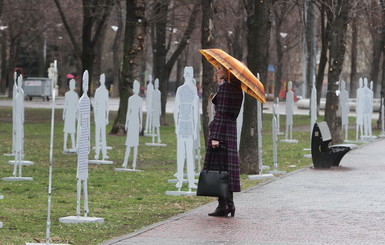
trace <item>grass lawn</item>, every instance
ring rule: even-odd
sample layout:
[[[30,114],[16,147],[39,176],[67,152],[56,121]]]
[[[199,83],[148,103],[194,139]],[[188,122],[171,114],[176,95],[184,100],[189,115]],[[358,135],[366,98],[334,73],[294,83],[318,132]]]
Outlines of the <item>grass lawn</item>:
[[[114,161],[114,165],[89,165],[89,176],[88,183],[90,216],[105,218],[104,224],[67,224],[59,223],[59,217],[76,215],[76,155],[63,153],[63,131],[62,110],[56,110],[53,164],[53,183],[51,217],[51,239],[53,243],[65,243],[83,245],[94,244],[135,231],[149,225],[166,219],[216,199],[192,196],[167,196],[164,192],[176,190],[175,185],[167,182],[176,171],[176,140],[171,115],[168,115],[169,126],[161,126],[161,138],[166,147],[155,147],[145,146],[145,142],[151,142],[151,138],[141,136],[138,157],[137,168],[146,171],[140,172],[117,172],[113,169],[122,165],[125,151],[125,136],[108,136],[107,143],[114,148],[109,151],[110,160]],[[0,194],[5,196],[0,202],[0,221],[4,223],[0,231],[0,244],[24,244],[28,242],[45,242],[47,207],[47,200],[51,110],[45,109],[25,109],[25,160],[33,161],[35,165],[23,167],[23,177],[33,177],[33,181],[10,182],[0,181]],[[303,157],[305,148],[310,148],[309,116],[295,116],[293,138],[299,140],[298,144],[279,143],[279,170],[291,171],[311,165],[311,160]],[[0,177],[12,176],[13,166],[6,163],[13,158],[2,155],[11,152],[12,108],[0,107],[0,160],[1,164]],[[263,164],[272,166],[272,148],[271,115],[264,115],[263,134]],[[248,188],[260,182],[247,180],[247,175],[242,175],[242,189]],[[281,131],[284,131],[284,117],[281,117]],[[110,118],[115,118],[116,112],[112,112]],[[204,147],[202,147],[202,159],[204,155]],[[107,129],[109,133],[112,121]],[[129,164],[133,160],[130,155]],[[91,151],[90,158],[95,154]]]

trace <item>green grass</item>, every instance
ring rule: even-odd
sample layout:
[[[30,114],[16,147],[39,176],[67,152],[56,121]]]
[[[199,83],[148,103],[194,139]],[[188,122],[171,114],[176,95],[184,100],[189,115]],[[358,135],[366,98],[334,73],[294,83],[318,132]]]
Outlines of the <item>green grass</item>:
[[[55,118],[55,133],[53,163],[53,184],[51,218],[52,223],[51,232],[51,240],[55,243],[64,243],[84,245],[91,244],[97,244],[103,241],[129,233],[215,200],[211,198],[191,196],[168,196],[164,193],[169,190],[176,190],[173,184],[167,182],[176,171],[176,146],[173,124],[161,127],[161,133],[162,143],[166,143],[168,147],[150,147],[143,145],[147,142],[151,142],[151,138],[141,137],[138,156],[137,168],[146,170],[142,172],[117,172],[113,169],[121,166],[125,151],[125,136],[108,136],[107,143],[114,148],[109,152],[110,159],[114,161],[114,165],[90,165],[88,181],[90,216],[101,217],[105,219],[105,224],[65,224],[57,222],[60,217],[75,215],[76,207],[76,155],[63,154],[63,122],[61,118],[62,110],[56,110]],[[6,198],[0,201],[0,221],[4,223],[0,231],[0,244],[25,244],[25,242],[45,242],[45,237],[47,210],[47,191],[48,185],[50,125],[51,111],[43,109],[26,109],[25,124],[25,160],[33,161],[35,165],[23,167],[23,176],[35,178],[30,182],[10,182],[0,181],[0,193]],[[311,160],[303,157],[304,153],[303,148],[309,148],[309,116],[295,116],[293,138],[300,140],[298,144],[278,144],[279,150],[278,161],[280,170],[291,171],[311,165]],[[10,152],[12,140],[11,133],[11,108],[0,107],[0,160],[1,164],[0,177],[7,177],[12,175],[13,167],[7,163],[11,158],[2,155]],[[271,115],[264,115],[263,138],[263,156],[264,164],[272,166]],[[247,180],[247,175],[242,175],[242,189],[248,188],[260,182]],[[168,122],[172,122],[172,116],[167,114]],[[284,117],[281,117],[281,126],[284,122]],[[111,113],[111,118],[115,118],[115,113]],[[112,123],[106,128],[109,132]],[[202,158],[204,155],[204,147],[202,147]],[[289,165],[297,166],[289,169]],[[95,153],[91,151],[90,158]]]

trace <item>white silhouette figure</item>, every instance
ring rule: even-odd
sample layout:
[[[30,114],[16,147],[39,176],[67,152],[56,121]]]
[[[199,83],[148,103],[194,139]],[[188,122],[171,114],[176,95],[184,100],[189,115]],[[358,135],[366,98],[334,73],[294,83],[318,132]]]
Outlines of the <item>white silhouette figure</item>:
[[[69,91],[65,93],[65,99],[63,107],[63,111],[64,129],[63,128],[64,136],[64,143],[63,148],[64,152],[69,152],[67,148],[67,142],[68,134],[70,134],[71,140],[71,145],[72,147],[70,151],[75,151],[76,147],[75,141],[76,125],[76,121],[78,116],[79,102],[79,98],[78,94],[74,91],[75,87],[75,80],[71,79],[69,83],[70,90]]]
[[[78,125],[77,136],[77,187],[77,207],[76,212],[77,216],[80,216],[80,205],[81,193],[82,181],[83,183],[84,205],[84,215],[86,218],[89,212],[88,201],[87,181],[88,179],[88,157],[90,150],[90,121],[91,117],[90,112],[90,99],[87,94],[88,89],[89,77],[87,69],[83,75],[83,94],[79,101]]]
[[[150,130],[152,130],[152,114],[153,110],[152,107],[153,103],[152,100],[153,96],[154,86],[152,82],[152,76],[150,75],[148,84],[147,84],[146,103],[147,108],[146,117],[146,124],[144,133],[148,135],[152,135],[154,133]]]
[[[15,158],[13,174],[14,177],[17,177],[17,173],[18,173],[18,177],[22,177],[22,164],[24,157],[24,92],[22,88],[22,81],[23,79],[21,75],[17,78],[17,92],[15,98],[15,128],[14,132],[15,144]]]
[[[157,139],[157,143],[161,143],[160,134],[160,127],[161,107],[161,93],[159,89],[159,80],[160,79],[156,78],[154,84],[154,90],[152,94],[152,125],[151,125],[153,129],[152,131],[153,137],[152,141],[154,144],[155,138],[156,135]]]
[[[288,83],[288,90],[286,94],[286,132],[285,136],[286,140],[292,140],[293,119],[293,115],[294,99],[294,94],[292,90],[292,83],[290,80]]]
[[[340,88],[339,103],[341,115],[342,128],[344,129],[345,133],[345,140],[348,140],[348,124],[349,104],[349,95],[348,91],[345,90],[346,85],[345,81],[341,81],[340,84]]]
[[[102,151],[102,160],[109,159],[107,154],[106,131],[106,127],[109,122],[109,102],[108,91],[105,85],[105,75],[101,73],[100,78],[100,87],[96,89],[95,94],[94,116],[95,126],[95,159],[99,159],[100,147]]]
[[[364,118],[363,120],[364,115],[362,114],[364,114],[363,109],[364,111],[364,104],[363,99],[364,101],[363,88],[363,80],[361,77],[359,80],[359,85],[357,89],[356,96],[356,140],[358,141],[359,139],[363,137],[363,128]]]
[[[12,154],[10,155],[15,155],[15,140],[16,120],[16,97],[18,93],[18,84],[17,86],[18,81],[17,77],[17,73],[15,71],[14,75],[14,79],[13,94],[13,104],[12,113],[13,117],[12,132]]]
[[[126,145],[126,149],[124,161],[122,166],[127,169],[127,164],[130,153],[131,146],[134,148],[133,162],[132,169],[135,170],[136,168],[136,164],[138,151],[139,139],[139,134],[142,128],[142,103],[143,99],[139,95],[140,87],[140,83],[135,80],[133,84],[133,90],[134,94],[128,98],[128,108],[126,118],[125,128],[127,132]]]
[[[197,187],[194,182],[194,158],[193,154],[194,148],[194,140],[197,136],[196,124],[198,112],[197,103],[196,101],[198,97],[196,87],[193,83],[193,67],[185,67],[184,72],[184,76],[185,82],[177,90],[175,99],[174,116],[175,127],[177,139],[177,182],[176,186],[180,192],[183,182],[183,172],[185,160],[187,164],[187,172],[189,192],[191,192],[191,189]]]
[[[56,97],[58,94],[58,88],[57,84],[58,78],[57,61],[56,60],[52,63],[50,63],[50,66],[47,71],[48,73],[48,78],[50,78],[52,80],[55,94]]]
[[[241,135],[243,123],[244,106],[244,100],[245,96],[243,91],[243,98],[241,108],[237,118],[237,148],[239,152],[240,143],[241,139]]]
[[[371,135],[371,130],[372,132],[371,125],[371,119],[373,104],[372,106],[373,100],[373,92],[368,86],[368,81],[366,77],[364,80],[364,85],[362,90],[363,98],[363,122],[364,132],[363,136],[368,139]]]
[[[197,118],[195,127],[196,133],[196,137],[194,140],[194,145],[193,150],[194,148],[194,154],[195,164],[199,173],[201,170],[201,150],[200,152],[201,145],[200,141],[201,121],[199,109],[200,107],[200,101],[198,93],[198,89],[197,89],[196,108],[198,108],[196,111],[197,114],[196,117]],[[193,78],[192,80],[195,87],[196,89],[196,80]]]

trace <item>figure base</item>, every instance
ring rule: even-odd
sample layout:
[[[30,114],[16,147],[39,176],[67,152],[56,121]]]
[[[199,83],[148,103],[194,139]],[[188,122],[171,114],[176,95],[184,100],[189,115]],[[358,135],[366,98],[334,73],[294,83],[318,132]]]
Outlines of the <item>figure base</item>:
[[[112,147],[111,146],[107,146],[106,149],[108,150],[112,150]],[[92,149],[95,150],[96,148],[94,145]]]
[[[262,170],[266,170],[270,169],[270,166],[263,165],[262,168]]]
[[[383,134],[377,136],[380,138],[384,138],[385,136],[385,134],[381,133]],[[4,155],[5,155],[5,154],[4,153]]]
[[[280,142],[287,143],[298,143],[298,140],[293,139],[289,140],[291,139],[282,139],[284,140],[280,140]]]
[[[166,191],[165,195],[166,193],[166,195],[175,196],[196,196],[196,192],[194,191]]]
[[[5,177],[1,179],[4,181],[32,181],[33,179],[33,177]]]
[[[62,153],[67,154],[77,154],[77,151],[74,149],[66,149],[62,151],[64,152]]]
[[[361,143],[364,141],[360,140],[344,140],[344,143]]]
[[[48,244],[46,243],[26,243],[26,245],[35,245],[44,244]],[[69,244],[61,244],[53,243],[49,243],[49,245],[71,245]]]
[[[278,174],[278,175],[282,174],[286,174],[286,171],[272,170],[274,171],[268,171],[269,174]]]
[[[29,166],[34,165],[34,162],[25,160],[24,160],[20,162],[20,165],[23,166]],[[11,160],[7,162],[11,165],[14,165],[15,163],[15,161],[13,160]]]
[[[179,181],[176,179],[170,179],[169,178],[168,183],[176,183]],[[186,180],[185,178],[183,181],[184,184],[187,184],[188,182],[187,178]],[[198,183],[198,179],[194,179],[194,183]]]
[[[145,143],[145,145],[150,146],[159,146],[163,147],[167,146],[167,144],[157,143]]]
[[[105,160],[88,160],[88,163],[91,164],[97,164],[101,165],[106,164],[113,164],[113,161]]]
[[[373,140],[377,139],[377,136],[362,136],[361,139],[364,140],[370,140],[368,141]]]
[[[194,174],[195,177],[199,177],[200,173],[201,172],[198,172]],[[188,177],[187,174],[183,174],[183,177],[186,178]],[[177,177],[177,173],[176,173],[172,176]]]
[[[136,169],[122,168],[115,168],[115,171],[121,171],[136,172],[141,172],[145,170],[142,170]]]
[[[0,195],[0,199],[4,199],[4,196],[2,195]]]
[[[272,174],[259,174],[257,175],[249,175],[248,178],[250,180],[260,180],[269,178],[273,178],[275,176]]]
[[[0,228],[4,227],[3,226],[3,223],[1,221],[0,223]]]
[[[2,155],[4,156],[13,157],[16,155],[12,153],[6,153],[4,154]]]
[[[311,159],[312,158],[312,154],[305,154],[304,157],[305,158]]]
[[[59,218],[59,222],[64,223],[104,223],[104,218],[92,217],[73,216],[72,216],[69,216],[65,217]]]
[[[155,134],[151,134],[145,133],[144,136],[147,137],[152,137],[157,136]]]

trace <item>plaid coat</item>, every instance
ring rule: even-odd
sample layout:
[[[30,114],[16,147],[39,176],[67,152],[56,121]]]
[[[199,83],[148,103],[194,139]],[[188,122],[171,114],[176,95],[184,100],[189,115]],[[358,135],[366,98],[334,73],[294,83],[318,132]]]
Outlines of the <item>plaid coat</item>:
[[[212,100],[212,101],[215,106],[215,114],[213,120],[209,126],[209,140],[207,144],[204,169],[219,170],[221,169],[229,171],[230,179],[229,191],[236,192],[240,192],[240,167],[237,148],[237,129],[236,120],[241,108],[243,98],[243,94],[241,89],[239,80],[233,79],[230,84],[226,81],[220,85],[218,91]],[[211,140],[218,140],[227,150],[211,149]]]

